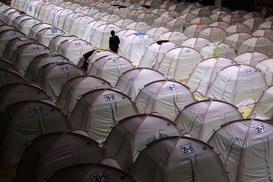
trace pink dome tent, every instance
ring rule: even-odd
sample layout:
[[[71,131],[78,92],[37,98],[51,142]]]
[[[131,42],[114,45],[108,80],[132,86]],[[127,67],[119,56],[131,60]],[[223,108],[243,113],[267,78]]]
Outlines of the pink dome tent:
[[[229,25],[234,25],[239,23],[239,24],[243,22],[244,20],[242,16],[237,14],[229,14],[225,16],[221,19],[221,20],[225,22],[231,24]]]
[[[123,18],[118,15],[113,14],[109,14],[104,16],[100,19],[103,21],[107,21],[108,23],[112,23],[112,24],[121,19],[121,18]]]
[[[229,8],[225,7],[219,7],[215,9],[211,12],[214,13],[221,12],[225,12],[229,14],[231,13],[231,10]]]
[[[17,72],[19,71],[12,70],[8,70],[0,69],[0,74],[3,75],[3,76],[0,81],[0,88],[6,85],[12,84],[15,83],[23,83],[28,82]]]
[[[162,27],[160,26],[165,27],[167,23],[167,22],[171,21],[173,18],[169,16],[159,16],[158,18],[154,19],[154,20],[151,26],[154,27]]]
[[[164,40],[162,41],[167,40],[176,44],[181,45],[183,41],[184,42],[187,38],[188,40],[188,36],[185,34],[181,32],[173,31],[174,32],[170,31],[168,32],[166,32],[161,35],[158,40],[160,40],[158,41]]]
[[[115,23],[113,23],[123,29],[125,29],[128,24],[135,22],[134,20],[128,19],[121,19],[117,21]]]
[[[204,96],[206,95],[210,85],[220,71],[224,68],[228,66],[236,64],[236,62],[231,59],[224,57],[217,57],[213,58],[209,58],[202,61],[198,64],[196,66],[190,75],[186,83],[185,83],[193,92],[197,92]]]
[[[49,46],[48,44],[49,49],[53,52],[57,52],[60,45],[63,41],[68,40],[71,42],[72,40],[77,39],[77,37],[73,35],[65,34],[61,34],[63,35],[58,35],[56,36],[51,40]]]
[[[197,17],[190,21],[190,24],[198,24],[202,23],[208,25],[213,22],[210,18],[206,17]]]
[[[69,32],[71,28],[72,24],[76,18],[84,16],[85,15],[80,12],[78,13],[74,12],[70,14],[65,18],[65,19],[62,30],[66,32],[66,33],[70,33]]]
[[[71,125],[75,128],[83,129],[87,131],[90,138],[98,142],[102,142],[105,138],[106,139],[114,125],[115,126],[121,120],[127,117],[132,116],[138,114],[138,112],[135,105],[129,97],[115,89],[97,89],[85,93],[77,102],[72,112],[70,117]]]
[[[247,39],[244,41],[242,43],[238,51],[239,54],[250,51],[259,51],[266,54],[270,56],[271,55],[273,54],[273,41],[271,39],[264,37],[253,37],[248,39]]]
[[[154,20],[155,19],[159,16],[154,13],[150,12],[144,12],[136,16],[135,21],[138,21],[148,23],[149,25],[153,25],[152,24]]]
[[[157,114],[166,118],[173,121],[179,112],[181,110],[187,105],[196,101],[192,93],[187,86],[183,85],[182,83],[170,80],[159,80],[147,84],[140,90],[134,101],[135,101],[137,107],[139,112],[148,114],[153,113]]]
[[[155,69],[158,67],[159,62],[163,57],[166,52],[173,48],[178,47],[178,45],[167,40],[161,40],[163,41],[158,41],[148,46],[138,66],[139,67],[146,67],[150,68]]]
[[[202,7],[203,8],[198,8],[193,10],[192,12],[191,10],[191,14],[192,14],[199,17],[210,17],[212,13],[210,13],[212,12],[208,10]]]
[[[63,86],[57,99],[56,104],[62,111],[65,114],[69,117],[70,117],[71,113],[77,102],[82,96],[84,94],[90,91],[98,89],[111,88],[111,84],[106,81],[100,78],[95,76],[91,76],[83,75],[84,76],[79,76],[71,79],[66,82]]]
[[[83,33],[84,32],[87,25],[92,22],[96,20],[88,16],[81,16],[79,17],[75,18],[71,25],[71,26],[68,33],[71,34],[72,34],[78,37],[82,37]]]
[[[209,39],[200,37],[192,37],[194,38],[189,38],[184,41],[182,41],[184,42],[180,45],[183,46],[191,47],[199,51],[205,46],[211,43],[212,43]]]
[[[206,38],[212,41],[213,42],[222,42],[226,36],[227,35],[224,29],[217,27],[209,27],[204,29],[203,29],[198,33],[198,37],[201,37]]]
[[[183,14],[177,18],[181,18],[184,19],[189,22],[195,18],[196,18],[196,16],[191,14]]]
[[[243,16],[249,13],[250,12],[240,9],[238,10],[232,11],[231,14],[235,14]]]
[[[84,40],[88,41],[86,42],[91,42],[93,35],[97,27],[104,24],[107,24],[107,22],[105,21],[98,20],[100,21],[93,21],[86,26],[81,38]]]
[[[150,25],[144,22],[133,22],[129,24],[126,26],[126,29],[133,29],[140,32],[144,33],[148,31],[151,27]]]
[[[229,181],[228,175],[217,153],[207,144],[198,140],[192,138],[186,137],[177,136],[175,137],[169,137],[154,141],[146,146],[146,148],[141,151],[132,167],[131,168],[130,173],[134,176],[142,181],[146,181],[169,182],[175,181],[179,178],[182,182],[187,180],[192,181],[198,179],[197,181],[221,181],[225,182]],[[197,163],[198,167],[193,164],[193,159],[195,164]]]
[[[119,165],[124,171],[128,171],[137,157],[139,153],[145,146],[153,141],[163,138],[173,136],[181,135],[181,133],[173,122],[163,117],[151,114],[141,114],[129,117],[122,120],[115,126],[114,126],[109,135],[103,144],[106,149],[107,155],[116,158]],[[123,134],[125,131],[127,134],[125,137]]]
[[[259,29],[255,31],[251,34],[254,36],[261,36],[269,38],[273,40],[273,29]]]
[[[169,6],[168,10],[171,11],[175,11],[181,14],[182,14],[183,10],[187,9],[186,8],[186,7],[185,3],[181,4],[183,3],[176,3],[176,4]]]
[[[215,21],[217,22],[212,22],[212,23],[208,25],[211,27],[217,27],[221,28],[225,30],[226,28],[230,26],[231,25],[227,23],[222,21]]]
[[[268,175],[268,169],[270,172],[273,168],[272,164],[273,164],[272,158],[268,157],[272,155],[272,151],[270,149],[272,137],[273,127],[272,123],[261,120],[255,119],[241,119],[222,125],[220,129],[216,130],[212,136],[207,143],[212,146],[217,153],[222,153],[219,156],[229,174],[231,181],[238,181],[245,182],[258,180],[259,181],[269,181],[273,179],[271,175]],[[258,175],[252,172],[254,171],[258,172]],[[267,161],[263,159],[268,158]],[[252,162],[255,161],[255,164]]]
[[[232,59],[235,57],[236,57],[237,53],[234,47],[228,44],[219,42],[214,42],[205,46],[200,50],[200,54],[202,55],[204,59],[217,56],[226,57]]]
[[[271,120],[273,116],[273,109],[272,105],[273,99],[272,101],[273,95],[273,86],[271,85],[264,91],[252,110],[248,117],[248,118],[252,118],[264,120]]]
[[[155,70],[148,68],[134,68],[136,69],[127,70],[129,71],[123,73],[120,77],[116,84],[115,88],[119,89],[122,93],[124,93],[132,98],[133,101],[142,87],[143,88],[145,85],[154,81],[166,79],[166,77],[161,73]]]
[[[120,46],[119,47],[118,54],[124,57],[133,62],[133,64],[138,65],[147,47],[154,42],[155,42],[151,37],[143,33],[142,33],[138,32],[140,33],[135,33],[127,35],[126,37],[122,37]]]
[[[211,15],[210,18],[212,21],[222,21],[222,18],[227,15],[229,15],[225,12],[220,12],[222,11],[218,12],[217,12]],[[226,23],[228,23],[227,21]]]
[[[251,66],[241,64],[241,65],[237,64],[226,67],[219,72],[210,86],[207,93],[205,97],[207,98],[211,98],[220,100],[225,101],[234,105],[240,108],[248,106],[255,104],[263,92],[268,86],[264,76],[260,70]],[[240,87],[237,85],[241,85]]]
[[[261,52],[253,51],[248,51],[250,52],[241,53],[243,54],[239,54],[233,59],[239,64],[244,64],[253,66],[257,64],[259,61],[264,59],[269,58],[269,56]]]
[[[273,30],[273,20],[269,21],[266,21],[259,25],[258,29],[269,29]]]
[[[261,70],[261,71],[264,75],[267,82],[269,86],[273,85],[273,58],[268,58],[264,59],[258,62],[255,66],[257,69]]]
[[[234,33],[229,35],[226,37],[225,38],[223,42],[228,44],[232,46],[237,50],[240,48],[242,42],[247,39],[253,37],[251,34],[242,32],[241,33],[237,32],[239,33]]]
[[[263,18],[264,20],[264,16],[261,12],[253,11],[254,12],[250,12],[244,15],[243,17],[245,20],[250,18],[254,18],[258,17],[259,18]]]
[[[156,27],[149,29],[146,33],[147,35],[151,37],[154,41],[157,41],[161,35],[165,33],[165,32],[169,32],[170,30],[168,28],[162,27]]]
[[[234,120],[243,119],[243,115],[239,111],[237,107],[229,103],[221,101],[215,100],[204,100],[192,103],[188,105],[179,113],[174,122],[176,123],[181,132],[189,134],[193,138],[206,142],[210,138],[214,131],[218,129],[224,124]]]
[[[184,30],[184,32],[189,38],[196,37],[197,37],[200,31],[204,29],[209,27],[208,25],[204,24],[193,24],[195,25],[191,25]]]
[[[189,26],[190,25],[189,22],[184,19],[180,18],[176,18],[166,23],[166,28],[170,29],[172,31],[178,31],[183,32],[185,28]]]
[[[157,70],[158,71],[164,74],[167,78],[174,79],[180,82],[185,82],[188,78],[190,74],[193,70],[196,65],[202,61],[202,57],[198,50],[188,47],[178,47],[170,50],[166,53],[160,62],[158,67]]]
[[[248,26],[252,31],[256,31],[260,25],[264,22],[264,19],[262,18],[257,17],[255,18],[251,18],[247,19],[243,22],[241,23]]]
[[[242,32],[251,34],[252,32],[250,28],[246,25],[242,24],[234,24],[236,25],[232,25],[228,27],[225,29],[227,33],[227,35],[229,35],[233,33],[242,33]]]

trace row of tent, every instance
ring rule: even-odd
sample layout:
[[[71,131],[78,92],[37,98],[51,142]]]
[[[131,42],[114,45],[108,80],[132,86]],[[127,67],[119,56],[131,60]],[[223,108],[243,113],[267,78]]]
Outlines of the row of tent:
[[[211,72],[215,75],[221,75],[230,82],[226,86],[249,85],[250,81],[244,82],[246,74],[252,83],[244,92],[238,90],[240,102],[228,102],[217,100],[196,101],[190,87],[181,83],[182,80],[170,80],[158,70],[145,67],[135,68],[130,59],[106,50],[95,50],[94,45],[72,35],[59,35],[51,37],[47,47],[39,41],[22,34],[18,37],[1,37],[6,43],[2,50],[2,55],[10,55],[1,60],[1,105],[1,143],[0,155],[2,180],[6,171],[18,170],[8,177],[14,176],[14,181],[90,181],[90,177],[94,181],[177,181],[177,179],[203,181],[251,181],[255,180],[266,181],[272,180],[273,163],[270,159],[272,128],[272,124],[268,121],[256,119],[257,113],[245,120],[236,105],[243,106],[255,103],[261,95],[261,90],[267,90],[268,97],[261,97],[259,104],[261,105],[260,112],[265,112],[265,107],[262,98],[267,102],[271,99],[270,90],[260,70],[252,66],[235,64],[235,60],[224,57],[206,59],[219,66],[218,72]],[[148,46],[145,56],[164,57],[167,53],[165,45],[171,44],[172,55],[198,53],[194,48],[177,46],[169,41],[159,41]],[[248,52],[241,56],[242,60],[250,62],[258,61],[262,55],[266,58],[270,56],[260,52]],[[0,30],[6,31],[19,33],[24,26],[10,30],[11,27],[2,22]],[[266,106],[268,117],[271,115],[270,104]],[[86,71],[80,68],[84,63],[88,63]],[[84,45],[94,46],[81,52]],[[133,32],[137,37],[146,36],[138,32]],[[229,61],[231,65],[225,68],[222,64]],[[196,68],[205,62],[200,55],[200,62]],[[50,31],[55,32],[57,28],[51,25]],[[245,98],[250,90],[252,98]],[[147,53],[149,48],[154,52]],[[161,55],[155,55],[162,50]],[[192,62],[197,58],[192,56]],[[67,53],[62,52],[61,46]],[[255,157],[255,166],[252,164]],[[238,80],[234,81],[235,76]]]

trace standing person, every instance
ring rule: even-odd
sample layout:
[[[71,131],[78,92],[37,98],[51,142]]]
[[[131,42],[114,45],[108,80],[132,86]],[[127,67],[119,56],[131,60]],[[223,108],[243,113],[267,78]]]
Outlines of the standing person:
[[[118,48],[120,41],[118,36],[116,34],[115,36],[115,31],[113,30],[112,29],[111,34],[112,35],[109,39],[109,44],[110,50],[116,53],[118,52]]]

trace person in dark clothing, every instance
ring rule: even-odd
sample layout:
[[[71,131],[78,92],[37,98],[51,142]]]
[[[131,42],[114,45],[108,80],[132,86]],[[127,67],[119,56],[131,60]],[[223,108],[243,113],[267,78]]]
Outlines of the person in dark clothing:
[[[116,35],[115,36],[115,31],[113,30],[112,29],[111,34],[112,35],[109,39],[109,44],[110,50],[116,53],[118,52],[118,49],[120,41],[119,37]]]

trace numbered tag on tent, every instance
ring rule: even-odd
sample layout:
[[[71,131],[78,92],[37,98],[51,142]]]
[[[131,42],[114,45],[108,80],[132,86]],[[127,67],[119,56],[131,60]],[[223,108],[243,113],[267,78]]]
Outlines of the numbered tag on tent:
[[[31,114],[34,115],[40,114],[44,113],[44,110],[42,106],[33,106],[35,107],[31,107],[30,110]]]
[[[108,27],[112,30],[114,30],[114,26],[110,26]]]
[[[254,126],[254,128],[257,134],[259,135],[267,132],[267,131],[263,124],[259,124],[261,125]]]
[[[221,45],[218,46],[222,49],[226,49],[226,46],[221,44]]]
[[[266,43],[266,39],[264,38],[260,38],[260,40],[262,43]]]
[[[175,84],[170,84],[172,85],[168,85],[167,87],[170,92],[177,90],[177,88]]]
[[[185,49],[185,52],[188,54],[192,53],[191,52],[191,50],[189,49]]]
[[[75,47],[80,47],[81,46],[81,42],[74,42]]]
[[[104,98],[106,102],[109,102],[117,100],[115,99],[115,95],[113,94],[108,94],[104,95]]]
[[[36,44],[35,46],[31,46],[31,50],[34,51],[39,51],[39,48]]]
[[[40,21],[36,20],[34,21],[33,22],[34,26],[35,25],[40,23]]]
[[[120,63],[120,62],[119,58],[112,58],[112,63]]]
[[[180,36],[180,33],[176,32],[175,34],[176,36]]]
[[[54,53],[50,52],[51,53],[46,53],[42,54],[42,57],[47,58],[57,57],[59,54],[58,53]]]
[[[55,27],[50,27],[52,33],[58,33],[58,29]]]
[[[193,147],[191,143],[190,143],[188,144],[187,144],[180,146],[181,151],[183,155],[187,155],[195,152]]]
[[[247,75],[251,75],[252,73],[250,68],[249,68],[245,69],[246,76]]]
[[[0,72],[0,78],[7,78],[7,74],[4,72]]]
[[[15,31],[11,31],[8,33],[12,36],[15,36],[16,34],[16,32]]]
[[[69,70],[68,65],[61,65],[60,67],[59,65],[59,69],[61,72],[68,71]]]

